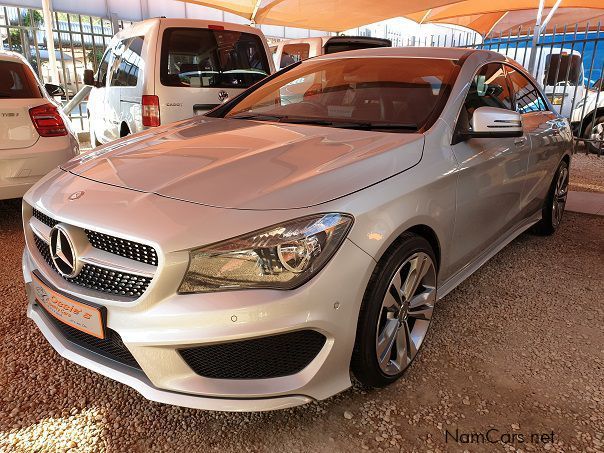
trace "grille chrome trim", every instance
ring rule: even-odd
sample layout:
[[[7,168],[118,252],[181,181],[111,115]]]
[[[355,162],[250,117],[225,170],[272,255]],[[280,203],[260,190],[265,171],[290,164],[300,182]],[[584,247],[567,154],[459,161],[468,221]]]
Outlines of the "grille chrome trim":
[[[51,228],[46,225],[37,218],[32,216],[29,222],[29,225],[33,233],[45,242],[50,244],[50,234]]]

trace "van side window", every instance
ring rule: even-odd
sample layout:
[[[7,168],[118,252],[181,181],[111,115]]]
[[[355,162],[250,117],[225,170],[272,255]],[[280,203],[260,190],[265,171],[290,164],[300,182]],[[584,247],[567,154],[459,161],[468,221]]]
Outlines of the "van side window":
[[[106,86],[108,68],[109,64],[109,60],[111,55],[111,50],[109,47],[105,52],[101,61],[98,67],[96,80],[99,86]]]
[[[529,79],[517,70],[511,67],[507,67],[507,72],[514,94],[515,107],[516,111],[522,114],[538,111],[547,111],[548,109],[547,105],[538,90]]]
[[[283,46],[282,55],[281,53],[280,69],[281,69],[299,61],[307,59],[309,57],[310,49],[310,44],[306,43],[300,43],[298,44],[288,44]]]
[[[142,65],[142,60],[141,56],[144,39],[143,37],[134,37],[123,41],[116,46],[116,55],[112,67],[112,72],[110,82],[110,86],[117,86],[132,87],[137,86],[140,68]]]
[[[506,74],[502,65],[498,63],[491,63],[482,67],[474,77],[465,101],[460,113],[458,123],[458,127],[462,131],[467,131],[471,130],[471,122],[474,111],[481,106],[494,107],[512,110],[512,98],[506,78]]]

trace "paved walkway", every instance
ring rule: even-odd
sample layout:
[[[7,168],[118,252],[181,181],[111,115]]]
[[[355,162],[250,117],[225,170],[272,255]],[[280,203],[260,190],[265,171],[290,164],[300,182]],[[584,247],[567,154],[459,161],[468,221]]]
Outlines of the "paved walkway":
[[[604,193],[569,191],[568,197],[565,209],[568,211],[604,216]]]

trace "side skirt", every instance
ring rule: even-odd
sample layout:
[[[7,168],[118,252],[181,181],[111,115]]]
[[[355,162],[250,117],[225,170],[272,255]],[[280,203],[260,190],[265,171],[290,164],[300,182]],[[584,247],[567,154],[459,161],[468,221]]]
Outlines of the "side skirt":
[[[465,266],[459,271],[438,287],[437,292],[437,299],[439,300],[443,298],[500,251],[522,233],[541,220],[541,209],[537,213],[524,221],[507,235],[503,237],[490,248],[477,257],[476,259]]]

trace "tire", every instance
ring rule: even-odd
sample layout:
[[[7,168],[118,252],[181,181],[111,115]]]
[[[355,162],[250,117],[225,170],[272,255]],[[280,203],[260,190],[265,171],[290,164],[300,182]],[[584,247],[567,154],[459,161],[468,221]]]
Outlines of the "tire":
[[[595,139],[604,140],[604,115],[602,115],[597,117],[589,123],[585,129],[583,137],[587,139]],[[601,145],[601,149],[598,143],[586,142],[586,147],[589,152],[597,154],[604,153],[604,141]]]
[[[374,387],[382,387],[399,379],[416,356],[424,341],[429,328],[436,299],[437,267],[434,252],[426,239],[413,233],[404,233],[391,250],[381,259],[373,273],[365,293],[360,310],[355,344],[351,362],[351,370],[358,381],[365,386]],[[419,281],[412,277],[420,275]]]
[[[542,209],[542,218],[534,227],[534,232],[540,235],[552,235],[558,228],[561,222],[568,194],[569,170],[568,164],[564,159],[559,165],[552,182]]]
[[[120,128],[120,138],[123,138],[131,134],[129,127],[125,124],[122,124]]]

